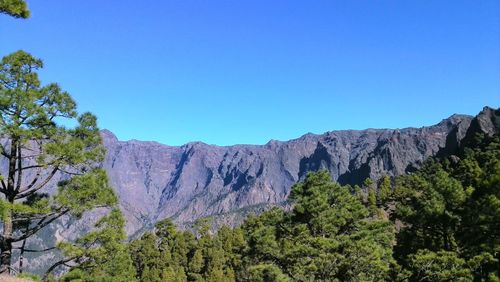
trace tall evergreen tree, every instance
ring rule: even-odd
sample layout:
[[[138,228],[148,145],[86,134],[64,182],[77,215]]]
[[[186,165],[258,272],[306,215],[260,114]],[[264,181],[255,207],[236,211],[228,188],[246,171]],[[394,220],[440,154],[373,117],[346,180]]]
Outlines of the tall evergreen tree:
[[[72,269],[60,279],[64,281],[66,280],[70,281],[75,280],[92,282],[96,281],[109,282],[117,281],[115,282],[135,281],[135,272],[130,255],[124,242],[126,235],[124,231],[125,221],[121,212],[117,209],[113,209],[110,213],[99,220],[96,225],[96,229],[86,234],[74,242],[61,242],[58,247],[63,251],[65,259],[50,268],[47,274],[59,265],[67,265]]]
[[[392,192],[391,184],[391,180],[389,176],[385,175],[379,180],[378,199],[379,206],[380,205],[385,205],[391,196]]]
[[[4,195],[0,201],[0,210],[3,229],[0,238],[0,273],[10,273],[13,245],[29,238],[45,227],[65,215],[80,217],[85,211],[98,207],[114,205],[117,200],[107,180],[106,173],[95,165],[103,159],[105,153],[97,125],[95,116],[89,113],[77,114],[76,104],[69,94],[54,83],[42,86],[37,71],[43,67],[42,61],[23,51],[18,51],[2,58],[0,65],[0,156],[7,165],[0,173],[0,193]],[[48,186],[53,184],[57,179],[64,179],[57,184],[57,191],[51,195],[40,193]],[[75,128],[66,128],[58,122],[64,119],[76,122]]]

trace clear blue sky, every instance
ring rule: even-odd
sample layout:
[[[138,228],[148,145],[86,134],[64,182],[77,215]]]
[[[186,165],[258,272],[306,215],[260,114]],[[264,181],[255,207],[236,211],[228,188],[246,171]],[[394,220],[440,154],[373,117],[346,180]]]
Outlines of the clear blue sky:
[[[24,21],[0,15],[0,54],[4,55],[21,48],[44,60],[46,65],[42,73],[43,82],[57,82],[74,96],[81,111],[91,111],[99,117],[100,126],[115,132],[120,139],[155,140],[166,144],[177,145],[196,140],[221,145],[240,143],[262,144],[271,139],[286,140],[311,132],[318,133],[338,129],[389,128],[430,125],[454,113],[476,114],[485,105],[498,107],[500,103],[500,1],[331,1],[232,0],[118,1],[88,0],[82,1],[28,0],[33,17]]]

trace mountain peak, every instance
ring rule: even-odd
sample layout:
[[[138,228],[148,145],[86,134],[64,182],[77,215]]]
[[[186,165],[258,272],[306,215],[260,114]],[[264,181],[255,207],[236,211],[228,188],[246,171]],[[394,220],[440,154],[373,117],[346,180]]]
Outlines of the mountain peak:
[[[475,117],[472,123],[471,130],[476,130],[476,131],[484,133],[488,135],[492,135],[500,130],[500,109],[495,109],[488,106],[485,106],[481,112]]]
[[[104,140],[108,140],[116,142],[118,141],[118,139],[114,133],[107,129],[102,129],[100,132],[101,135]]]

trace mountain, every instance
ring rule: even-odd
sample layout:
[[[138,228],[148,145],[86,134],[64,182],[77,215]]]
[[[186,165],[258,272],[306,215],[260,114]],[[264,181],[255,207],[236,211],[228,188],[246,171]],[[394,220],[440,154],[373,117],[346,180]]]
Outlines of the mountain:
[[[153,142],[135,141],[119,141],[114,134],[107,130],[102,131],[103,140],[108,152],[103,166],[108,172],[110,180],[120,199],[120,205],[128,220],[127,231],[129,235],[134,236],[151,227],[156,221],[169,217],[180,225],[185,225],[201,217],[212,216],[226,224],[234,224],[242,220],[246,213],[265,209],[271,205],[285,205],[291,186],[304,177],[308,171],[327,169],[334,180],[344,184],[360,184],[367,176],[376,179],[385,174],[393,176],[413,171],[427,158],[437,155],[449,155],[459,148],[461,142],[476,132],[498,132],[499,111],[486,107],[477,117],[454,115],[433,126],[417,128],[349,130],[333,131],[318,135],[308,134],[290,141],[271,141],[264,145],[249,145],[217,146],[196,142],[180,146],[168,146]]]
[[[417,128],[350,130],[328,132],[320,135],[307,134],[297,139],[284,142],[272,141],[264,145],[239,145],[223,147],[196,142],[177,147],[164,145],[155,142],[131,141],[120,141],[107,129],[101,133],[108,154],[102,165],[106,170],[119,198],[119,204],[127,219],[127,231],[130,237],[137,237],[144,231],[149,229],[159,220],[170,216],[179,226],[186,226],[198,218],[208,216],[213,217],[215,225],[226,224],[233,225],[242,221],[248,213],[262,211],[274,205],[289,207],[286,201],[292,185],[305,176],[309,170],[328,169],[333,179],[343,184],[360,184],[367,176],[376,179],[385,174],[393,176],[415,171],[428,157],[454,155],[468,142],[472,142],[476,134],[494,134],[500,132],[500,110],[486,107],[475,117],[464,115],[454,115],[433,126]],[[79,220],[63,217],[28,240],[26,247],[30,249],[48,249],[58,241],[75,239],[78,235],[86,232],[106,211],[98,209]],[[42,253],[25,253],[26,271],[41,274],[55,261],[60,259],[60,254],[54,250]],[[57,181],[64,178],[59,174],[43,192],[53,192]],[[0,163],[0,168],[5,169],[5,164]],[[17,261],[17,252],[13,255]]]

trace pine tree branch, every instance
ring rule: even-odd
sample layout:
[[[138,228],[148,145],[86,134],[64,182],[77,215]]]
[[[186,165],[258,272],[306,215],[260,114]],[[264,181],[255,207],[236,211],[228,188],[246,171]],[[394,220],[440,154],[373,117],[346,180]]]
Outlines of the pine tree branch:
[[[57,249],[57,247],[52,247],[48,248],[39,250],[29,249],[24,249],[24,252],[44,252],[52,250]],[[22,249],[22,247],[13,247],[13,249]]]
[[[10,156],[6,151],[3,145],[1,143],[0,145],[0,154],[9,159],[10,157]]]
[[[22,190],[20,193],[15,196],[15,199],[19,199],[27,197],[33,194],[39,190],[45,187],[45,186],[54,176],[59,169],[57,166],[56,166],[45,180],[36,187],[34,188],[29,188],[28,186],[26,190]]]
[[[69,209],[66,209],[61,212],[53,217],[45,221],[48,217],[46,217],[40,220],[37,225],[36,225],[23,235],[19,237],[12,240],[12,242],[17,242],[25,239],[28,238],[36,233],[43,228],[51,223],[64,215],[70,211]]]
[[[63,173],[75,176],[79,176],[83,175],[83,173],[77,172],[71,172],[66,170],[60,169],[58,170],[61,171]]]
[[[53,264],[45,273],[42,279],[42,281],[47,281],[48,277],[52,271],[53,271],[58,267],[62,265],[66,265],[69,262],[78,258],[78,256],[73,256],[59,261]]]
[[[57,212],[54,212],[47,214],[30,216],[20,217],[13,218],[12,221],[15,222],[31,221],[36,220],[41,220],[51,216],[56,215],[59,213]]]
[[[39,178],[41,175],[41,170],[42,172],[41,168],[38,168],[37,172],[31,183],[25,188],[22,189],[22,191],[26,191],[30,189],[37,183]]]
[[[35,165],[31,165],[23,167],[22,170],[32,169],[37,168],[42,168],[54,165],[57,162],[52,162],[50,163],[49,163],[41,165],[39,164]]]
[[[4,180],[2,175],[0,173],[0,178],[3,178],[1,179],[0,180],[2,187],[0,188],[0,192],[4,193],[4,195],[7,191],[7,187]]]

